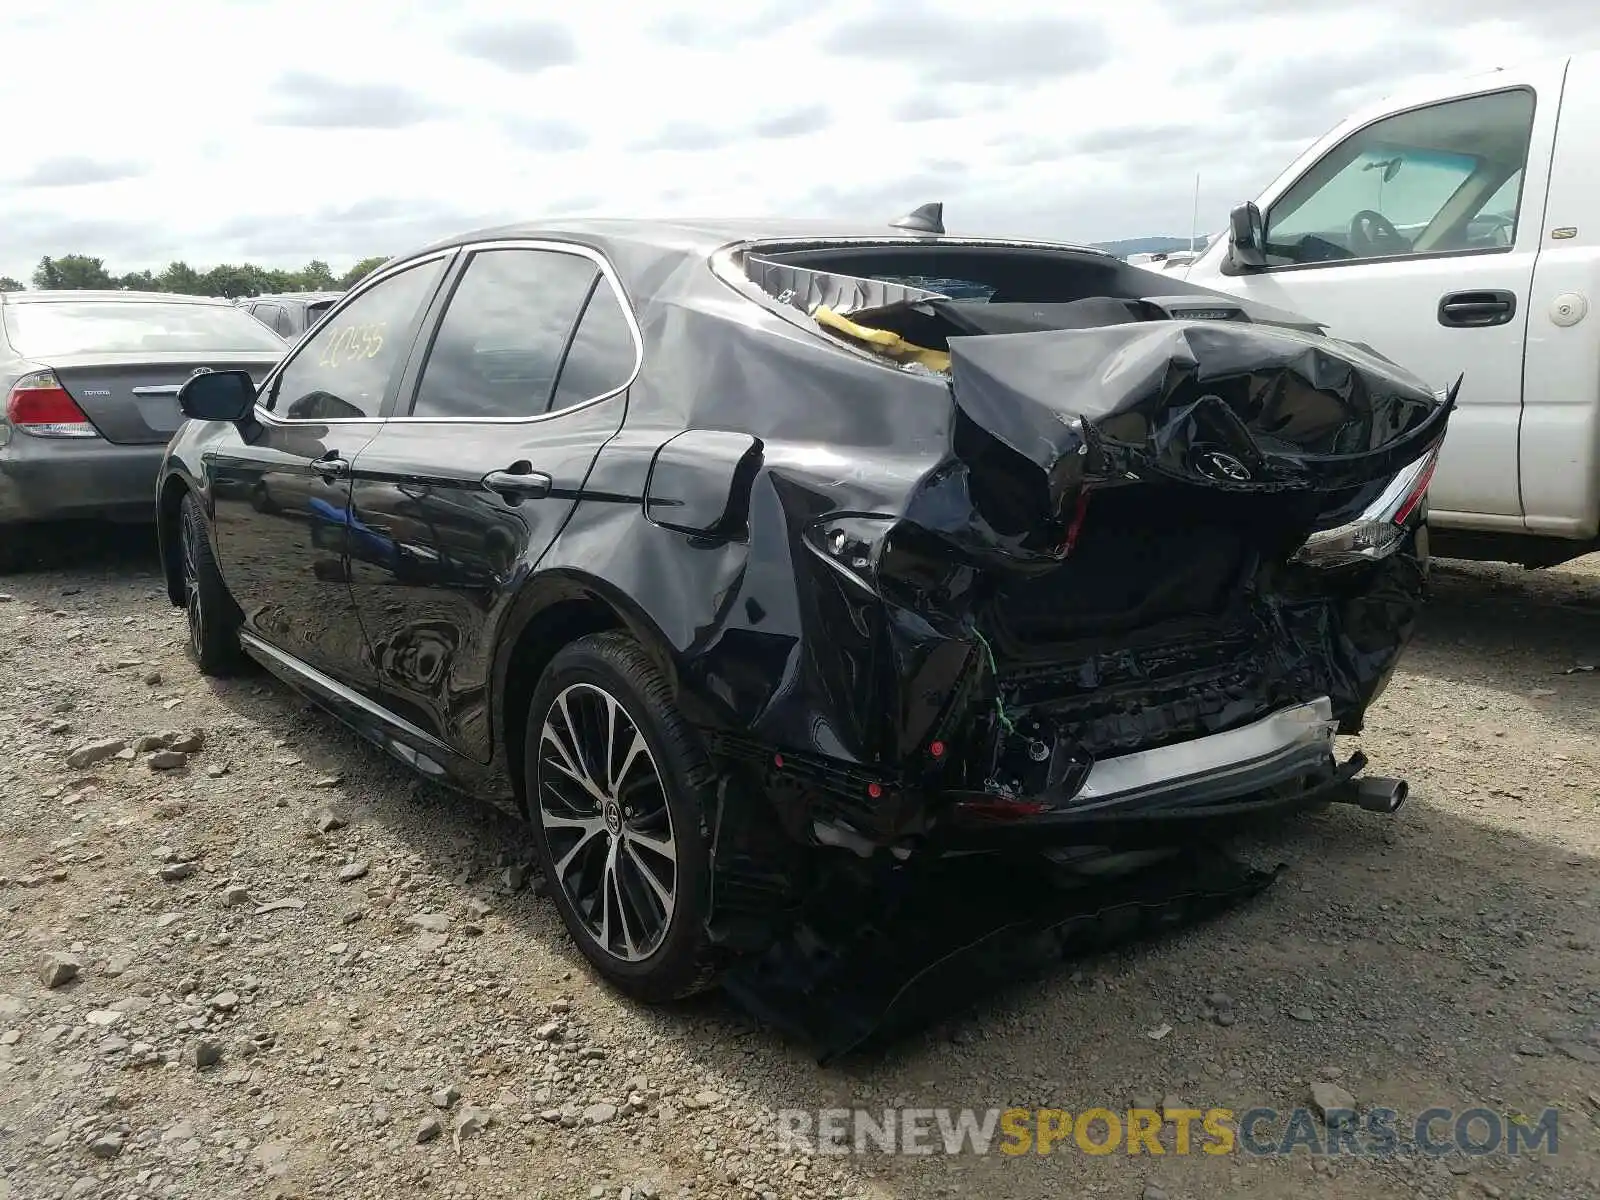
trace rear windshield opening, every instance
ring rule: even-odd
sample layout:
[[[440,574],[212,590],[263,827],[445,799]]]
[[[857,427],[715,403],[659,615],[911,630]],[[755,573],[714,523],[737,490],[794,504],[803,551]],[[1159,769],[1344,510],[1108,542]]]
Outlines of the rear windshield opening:
[[[748,278],[768,294],[806,313],[834,335],[891,359],[936,370],[947,368],[950,337],[1087,328],[1167,318],[1164,309],[1143,299],[1156,290],[1166,296],[1207,292],[1178,279],[1159,279],[1108,256],[1072,248],[922,244],[865,245],[753,246],[744,263]]]
[[[241,309],[228,305],[99,300],[95,301],[52,301],[9,304],[0,310],[7,340],[18,355],[39,358],[86,353],[146,353],[173,352],[284,351],[285,341]]]

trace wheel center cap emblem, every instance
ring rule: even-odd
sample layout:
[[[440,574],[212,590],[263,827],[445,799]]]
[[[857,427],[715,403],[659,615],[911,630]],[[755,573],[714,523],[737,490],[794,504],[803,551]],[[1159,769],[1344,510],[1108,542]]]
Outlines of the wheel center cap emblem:
[[[621,835],[623,824],[620,806],[615,800],[607,800],[602,807],[602,818],[607,831],[613,836]]]

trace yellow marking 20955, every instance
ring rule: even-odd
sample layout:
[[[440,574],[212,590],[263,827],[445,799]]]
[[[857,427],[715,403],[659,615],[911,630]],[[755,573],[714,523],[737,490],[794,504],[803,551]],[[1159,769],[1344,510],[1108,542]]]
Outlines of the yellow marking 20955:
[[[334,331],[325,342],[317,359],[318,365],[328,368],[337,368],[356,359],[372,359],[382,350],[387,322],[380,321],[366,324],[345,326]]]

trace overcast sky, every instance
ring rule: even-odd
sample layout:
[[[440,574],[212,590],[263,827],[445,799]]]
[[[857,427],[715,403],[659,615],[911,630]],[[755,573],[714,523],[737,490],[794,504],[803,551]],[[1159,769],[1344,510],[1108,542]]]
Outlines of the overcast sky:
[[[292,267],[319,256],[339,271],[366,254],[393,254],[454,230],[550,214],[835,216],[883,222],[926,200],[943,199],[951,230],[1093,240],[1189,232],[1195,173],[1201,172],[1201,231],[1219,228],[1231,203],[1249,198],[1342,113],[1423,75],[1489,68],[1600,43],[1600,5],[1593,0],[1296,0],[854,0],[585,0],[561,5],[463,0],[393,4],[369,0],[1,0],[0,273],[26,278],[42,254],[94,253],[115,270],[246,260]]]

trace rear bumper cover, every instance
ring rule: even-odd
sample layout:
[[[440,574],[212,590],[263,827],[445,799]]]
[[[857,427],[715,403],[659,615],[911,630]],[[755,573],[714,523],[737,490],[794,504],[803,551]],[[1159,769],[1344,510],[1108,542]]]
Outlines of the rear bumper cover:
[[[1314,804],[1349,782],[1365,761],[1358,758],[1341,767],[1335,758],[1334,739],[1337,727],[1330,699],[1321,696],[1311,702],[1285,707],[1240,728],[1096,761],[1081,787],[1069,797],[993,798],[961,795],[940,822],[932,840],[945,848],[974,848],[1050,844],[1127,844],[1170,841],[1187,830],[1203,828],[1209,832]]]
[[[156,482],[166,445],[119,445],[99,439],[43,439],[14,432],[8,444],[0,448],[0,524],[18,524],[87,517],[154,520]]]

